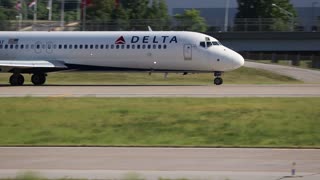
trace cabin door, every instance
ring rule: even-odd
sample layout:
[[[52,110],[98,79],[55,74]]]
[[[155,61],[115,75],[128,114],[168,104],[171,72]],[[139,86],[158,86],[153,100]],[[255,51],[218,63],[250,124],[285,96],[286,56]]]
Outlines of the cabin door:
[[[192,60],[192,45],[190,44],[186,44],[185,43],[183,52],[184,54],[184,60]]]

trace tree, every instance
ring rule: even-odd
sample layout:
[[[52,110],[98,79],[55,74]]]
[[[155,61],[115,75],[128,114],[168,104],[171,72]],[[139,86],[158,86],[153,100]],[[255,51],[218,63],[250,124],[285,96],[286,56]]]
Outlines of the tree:
[[[6,14],[4,13],[5,11],[1,6],[0,8],[0,23],[1,21],[0,25],[0,29],[1,31],[8,30],[6,29],[8,25],[7,18],[8,20],[8,18]]]
[[[111,16],[112,21],[112,25],[111,30],[127,30],[129,26],[128,17],[128,15],[120,3],[116,8],[113,9]]]
[[[121,0],[121,3],[126,12],[128,16],[128,19],[130,19],[130,30],[146,30],[147,27],[144,24],[146,20],[147,18],[148,20],[149,1],[147,0]]]
[[[166,3],[164,0],[153,0],[151,6],[148,8],[146,16],[147,20],[148,20],[146,26],[150,26],[153,30],[168,30],[169,28],[170,23],[169,19],[168,10]]]
[[[207,25],[204,18],[200,16],[200,12],[198,10],[192,9],[190,10],[185,10],[185,11],[182,15],[178,14],[175,15],[175,19],[176,19],[179,25],[178,26],[178,30],[185,30],[192,31],[205,32],[207,29]]]
[[[148,7],[149,1],[147,0],[121,0],[121,3],[123,7],[127,12],[130,19],[146,19],[147,17]]]
[[[273,26],[270,26],[269,29],[264,28],[264,30],[269,30],[273,29],[276,30],[280,30],[284,28],[289,29],[292,23],[292,19],[294,19],[284,12],[287,11],[291,13],[292,13],[294,17],[296,17],[296,13],[292,5],[289,1],[290,0],[254,0],[256,1],[248,0],[238,0],[238,12],[236,16],[236,18],[257,18],[257,23],[260,19],[267,18],[271,18],[275,20]],[[258,30],[259,26],[255,21],[252,25],[248,24],[254,28],[251,30]],[[286,11],[283,11],[276,7],[272,6],[272,4],[276,4],[279,7],[283,8]],[[249,23],[251,22],[246,22]]]
[[[92,2],[87,8],[86,13],[87,11],[86,18],[87,20],[98,21],[106,21],[111,19],[111,15],[113,10],[115,6],[115,4],[114,0],[92,0]]]
[[[113,0],[91,0],[91,4],[87,6],[86,11],[86,29],[84,30],[109,30],[109,24],[112,18],[112,13],[115,7],[115,1]]]

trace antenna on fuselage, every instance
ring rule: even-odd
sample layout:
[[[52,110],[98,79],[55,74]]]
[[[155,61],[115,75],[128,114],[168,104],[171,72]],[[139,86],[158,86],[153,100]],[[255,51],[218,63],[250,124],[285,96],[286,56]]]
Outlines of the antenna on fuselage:
[[[152,29],[149,25],[148,27],[148,31],[152,31]]]

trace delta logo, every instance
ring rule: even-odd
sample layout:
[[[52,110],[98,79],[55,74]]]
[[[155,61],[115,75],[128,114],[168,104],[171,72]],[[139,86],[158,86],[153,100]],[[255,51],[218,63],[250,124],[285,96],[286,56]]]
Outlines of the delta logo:
[[[115,42],[115,44],[126,44],[126,42],[123,36],[119,37]]]
[[[145,43],[143,44],[150,43],[156,44],[161,43],[170,43],[168,44],[174,43],[178,43],[178,40],[176,36],[141,36],[143,37],[136,36],[132,36],[131,39],[130,43]],[[126,42],[123,36],[120,36],[120,37],[116,39],[115,44],[119,45],[120,44],[126,44]]]

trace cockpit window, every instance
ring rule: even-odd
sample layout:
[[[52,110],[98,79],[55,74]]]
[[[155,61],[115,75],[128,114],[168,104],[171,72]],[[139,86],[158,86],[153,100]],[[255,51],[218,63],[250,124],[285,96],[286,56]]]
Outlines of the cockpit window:
[[[217,41],[213,41],[212,44],[215,45],[220,45]]]
[[[212,46],[212,43],[211,42],[207,42],[207,46],[208,48]]]
[[[201,43],[200,41],[200,46],[205,48],[206,46],[205,42],[203,40]]]

